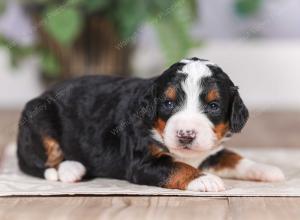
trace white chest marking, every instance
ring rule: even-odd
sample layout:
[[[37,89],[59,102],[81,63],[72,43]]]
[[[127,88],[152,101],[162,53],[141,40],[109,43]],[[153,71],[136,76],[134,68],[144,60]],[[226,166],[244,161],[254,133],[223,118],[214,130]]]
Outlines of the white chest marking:
[[[198,168],[201,163],[210,156],[215,154],[225,148],[222,146],[220,146],[212,150],[207,152],[203,152],[202,154],[199,154],[199,156],[191,158],[185,158],[177,156],[173,154],[173,156],[177,162],[178,161],[183,162],[192,166],[196,168]]]

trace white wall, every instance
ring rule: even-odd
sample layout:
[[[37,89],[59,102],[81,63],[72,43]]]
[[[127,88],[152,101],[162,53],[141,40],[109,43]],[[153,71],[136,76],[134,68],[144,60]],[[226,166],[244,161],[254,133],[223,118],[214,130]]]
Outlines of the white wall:
[[[210,42],[203,48],[193,51],[191,55],[199,56],[209,59],[218,64],[229,74],[235,83],[240,86],[240,90],[245,99],[246,103],[252,108],[263,110],[284,109],[300,109],[300,40],[298,41],[267,41],[245,42]]]
[[[257,12],[251,16],[241,16],[236,13],[234,4],[235,0],[220,0],[216,1],[206,0],[199,0],[199,18],[194,28],[193,33],[202,39],[227,39],[240,38],[263,37],[276,39],[289,38],[300,38],[300,0],[277,0],[273,1],[263,0],[261,6]]]
[[[15,69],[10,66],[10,62],[8,54],[6,50],[0,48],[0,108],[14,108],[21,109],[25,103],[25,102],[41,93],[43,89],[41,84],[39,80],[38,67],[36,60],[30,59],[22,63],[18,69]]]

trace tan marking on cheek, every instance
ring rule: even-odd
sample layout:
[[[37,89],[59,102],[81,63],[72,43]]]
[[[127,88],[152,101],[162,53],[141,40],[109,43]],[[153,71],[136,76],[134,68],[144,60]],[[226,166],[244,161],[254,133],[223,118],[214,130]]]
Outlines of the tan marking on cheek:
[[[206,100],[207,102],[211,102],[216,100],[220,97],[219,92],[215,89],[211,90],[210,90],[207,95]]]
[[[163,185],[163,187],[173,189],[178,189],[185,190],[187,186],[191,181],[200,176],[200,170],[197,169],[191,166],[184,163],[178,162],[174,162],[175,164],[175,168],[174,170],[169,177],[166,183],[166,184]]]
[[[159,118],[158,118],[154,125],[154,127],[158,132],[161,136],[162,137],[163,137],[163,133],[166,125],[166,123],[163,119]]]
[[[170,156],[170,154],[169,153],[165,151],[161,148],[155,145],[150,145],[149,148],[151,155],[157,158],[164,156]]]
[[[217,140],[219,140],[223,138],[226,133],[229,129],[229,124],[227,123],[221,123],[217,125],[216,125],[214,129],[215,134],[217,138]]]
[[[57,167],[63,159],[63,153],[57,141],[50,137],[44,137],[43,140],[43,144],[46,151],[47,156],[47,160],[45,165],[49,167]]]
[[[226,150],[220,159],[218,163],[214,168],[216,170],[229,169],[227,168],[232,169],[236,167],[236,166],[243,157],[233,152]]]
[[[166,97],[169,99],[174,101],[175,99],[176,101],[176,89],[174,87],[170,86],[170,88],[169,86],[165,93]]]

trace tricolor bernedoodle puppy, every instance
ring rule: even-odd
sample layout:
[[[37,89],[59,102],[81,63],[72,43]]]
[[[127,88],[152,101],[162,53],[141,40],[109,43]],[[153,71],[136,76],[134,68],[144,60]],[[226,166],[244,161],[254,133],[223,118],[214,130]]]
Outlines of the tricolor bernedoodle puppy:
[[[58,85],[27,104],[24,111],[19,125],[18,150],[19,166],[25,173],[50,180],[70,183],[90,178],[101,177],[120,179],[139,184],[157,186],[173,189],[212,192],[221,191],[225,189],[223,182],[220,177],[260,181],[280,181],[284,179],[283,173],[276,167],[262,164],[246,159],[234,152],[223,148],[222,143],[234,133],[240,132],[248,118],[248,111],[239,94],[238,89],[220,67],[206,60],[192,58],[183,60],[174,64],[161,75],[150,79],[128,78],[104,76],[88,76],[68,81]]]

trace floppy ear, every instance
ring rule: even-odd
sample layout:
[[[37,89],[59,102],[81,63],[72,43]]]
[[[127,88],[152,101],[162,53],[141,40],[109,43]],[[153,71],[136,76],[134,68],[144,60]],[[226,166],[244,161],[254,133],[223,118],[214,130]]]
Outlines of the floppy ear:
[[[247,109],[240,96],[237,90],[234,93],[234,95],[232,103],[230,119],[230,128],[231,132],[236,133],[240,132],[245,125],[248,119],[249,115],[248,109]]]

